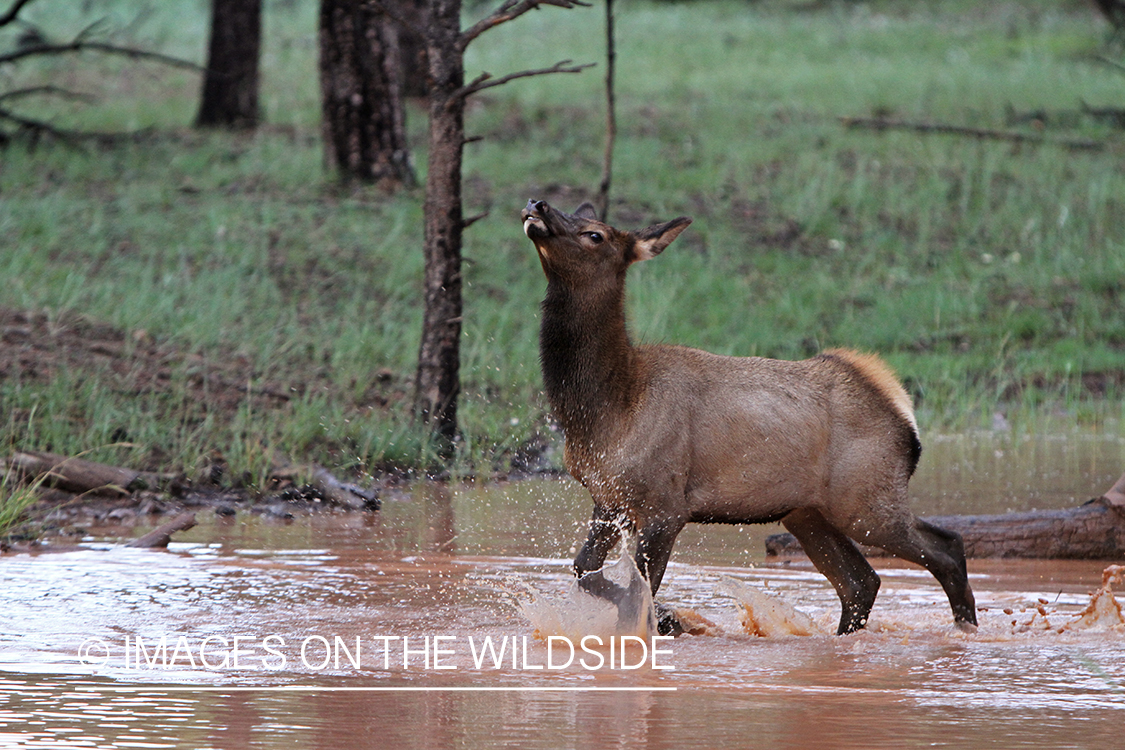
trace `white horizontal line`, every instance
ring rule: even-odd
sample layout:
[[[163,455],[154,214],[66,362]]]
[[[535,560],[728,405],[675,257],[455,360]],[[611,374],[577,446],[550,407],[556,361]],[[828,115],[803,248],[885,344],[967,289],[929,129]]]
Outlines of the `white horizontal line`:
[[[80,684],[76,685],[0,685],[0,692],[45,691],[73,690],[83,692],[141,692],[145,693],[210,692],[216,693],[239,692],[302,692],[306,693],[325,692],[667,692],[676,691],[677,687],[654,687],[562,686],[555,687],[541,686],[438,686],[434,687],[414,686],[321,686],[299,685],[264,686],[195,686],[133,685],[129,686]]]

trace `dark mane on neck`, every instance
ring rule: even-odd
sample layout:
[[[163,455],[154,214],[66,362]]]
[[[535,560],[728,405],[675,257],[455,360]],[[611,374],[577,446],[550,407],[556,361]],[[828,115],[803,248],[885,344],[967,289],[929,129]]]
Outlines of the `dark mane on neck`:
[[[622,278],[619,283],[593,292],[585,289],[580,293],[558,280],[551,280],[543,303],[540,333],[540,357],[546,391],[553,410],[569,435],[596,427],[597,423],[618,417],[628,406],[634,391],[634,351],[629,341],[625,321]]]

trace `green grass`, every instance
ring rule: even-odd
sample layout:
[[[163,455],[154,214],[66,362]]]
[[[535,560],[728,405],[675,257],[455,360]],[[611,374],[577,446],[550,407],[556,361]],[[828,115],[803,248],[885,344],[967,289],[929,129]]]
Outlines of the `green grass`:
[[[797,358],[834,345],[882,352],[916,393],[924,430],[977,428],[999,410],[1028,430],[1044,424],[1121,431],[1125,338],[1125,144],[1120,133],[1075,114],[1082,104],[1125,107],[1125,75],[1091,61],[1103,48],[1106,28],[1086,4],[1066,2],[885,2],[859,5],[774,2],[625,3],[618,8],[620,133],[615,164],[614,219],[635,226],[690,214],[696,222],[666,253],[632,272],[630,306],[637,340],[679,342],[725,353]],[[96,105],[43,104],[37,113],[100,131],[153,127],[150,137],[111,149],[13,146],[0,153],[0,306],[99,321],[213,362],[247,361],[251,395],[227,410],[203,408],[189,388],[191,363],[177,359],[165,392],[128,394],[94,366],[43,381],[0,380],[1,446],[76,453],[126,437],[141,447],[116,460],[190,470],[218,449],[240,475],[258,476],[274,451],[359,471],[425,464],[432,451],[407,414],[420,323],[421,193],[340,189],[321,166],[315,63],[315,4],[310,1],[268,5],[262,83],[267,125],[249,136],[186,130],[197,104],[198,80],[190,73],[116,60],[51,61],[13,73],[12,86],[50,79],[100,96]],[[517,217],[528,197],[558,198],[569,211],[597,185],[602,147],[601,70],[522,80],[473,99],[467,129],[485,138],[467,147],[465,211],[492,213],[467,231],[461,471],[500,469],[520,447],[548,435],[537,361],[538,304],[545,283]],[[469,75],[602,59],[601,9],[544,9],[484,35],[471,49]],[[1008,110],[1048,112],[1047,134],[1100,139],[1108,148],[1089,152],[901,132],[875,133],[844,129],[837,117],[875,115],[1004,129]],[[138,24],[131,4],[106,0],[92,10],[126,41],[201,60],[205,43],[202,4],[152,4]],[[91,19],[46,1],[28,7],[63,38]],[[252,390],[266,381],[297,390],[285,405],[264,405]],[[424,110],[408,113],[416,163],[425,170]]]
[[[28,522],[27,511],[39,497],[37,493],[40,482],[34,482],[30,485],[24,484],[18,484],[13,480],[9,480],[6,476],[0,479],[0,541],[19,534],[24,524]]]

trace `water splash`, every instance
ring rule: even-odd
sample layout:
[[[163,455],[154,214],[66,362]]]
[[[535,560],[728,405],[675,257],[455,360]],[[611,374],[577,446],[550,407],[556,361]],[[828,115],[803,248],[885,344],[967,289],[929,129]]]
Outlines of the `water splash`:
[[[1112,565],[1103,570],[1102,586],[1093,594],[1090,602],[1077,618],[1063,627],[1064,630],[1075,630],[1079,629],[1096,631],[1125,630],[1125,617],[1123,617],[1121,605],[1115,599],[1112,587],[1114,583],[1125,583],[1125,565]]]
[[[533,626],[537,637],[564,636],[576,642],[591,634],[606,639],[614,636],[631,635],[646,639],[657,634],[655,609],[649,585],[643,578],[629,555],[623,555],[619,560],[571,582],[561,597],[547,595],[538,591],[530,591],[530,597],[518,602],[519,609]]]
[[[740,620],[743,628],[748,634],[767,638],[788,635],[806,636],[823,634],[822,629],[809,617],[796,609],[779,597],[770,594],[732,578],[722,578],[716,588],[721,592],[733,598],[741,606]]]

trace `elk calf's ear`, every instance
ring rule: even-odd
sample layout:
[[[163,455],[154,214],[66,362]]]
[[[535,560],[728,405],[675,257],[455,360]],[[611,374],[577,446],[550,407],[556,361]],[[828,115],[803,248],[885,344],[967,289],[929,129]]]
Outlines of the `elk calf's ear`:
[[[582,218],[593,220],[599,220],[596,209],[590,202],[584,202],[575,210],[575,216]]]
[[[680,217],[665,223],[651,226],[637,232],[635,236],[636,240],[632,253],[634,262],[648,260],[659,254],[693,221],[687,217]]]

